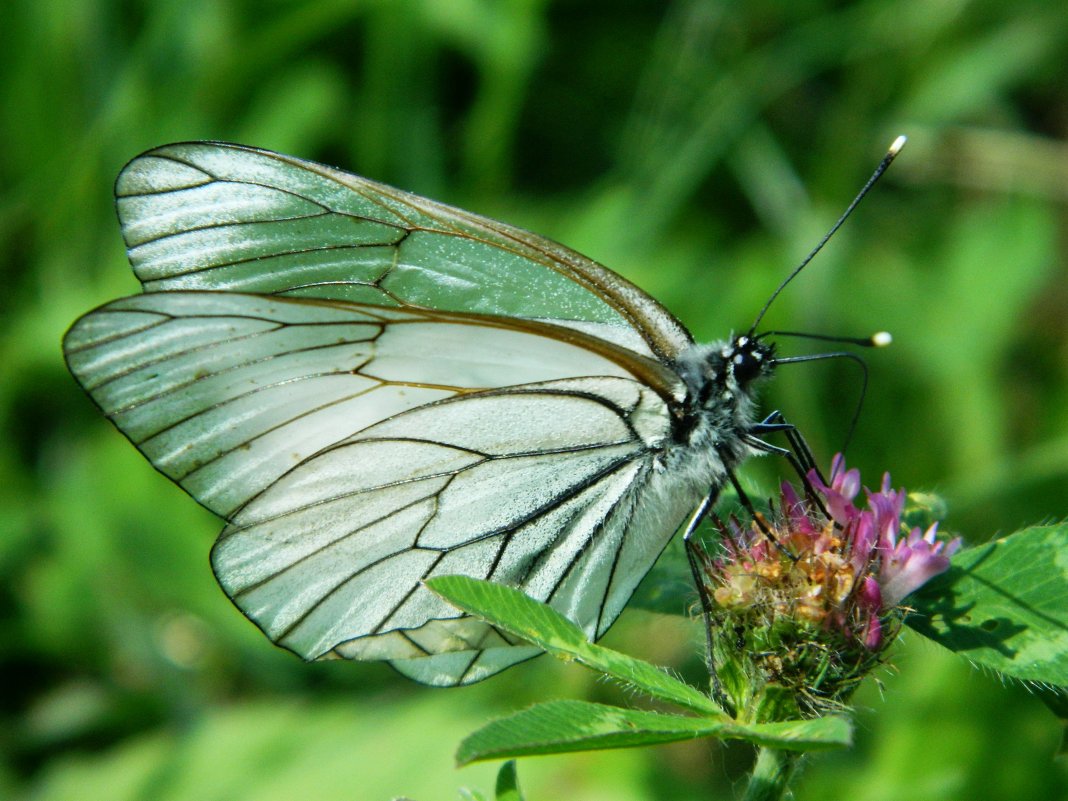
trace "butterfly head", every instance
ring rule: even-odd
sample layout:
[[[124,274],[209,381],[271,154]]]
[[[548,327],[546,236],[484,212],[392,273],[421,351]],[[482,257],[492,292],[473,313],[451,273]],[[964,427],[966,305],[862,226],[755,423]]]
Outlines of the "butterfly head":
[[[686,412],[691,418],[710,419],[714,427],[721,430],[726,426],[745,428],[747,419],[752,414],[752,397],[755,384],[772,373],[776,365],[774,344],[749,334],[743,334],[727,340],[705,345],[694,345],[679,357],[677,368],[687,387]]]
[[[685,400],[677,410],[676,443],[683,445],[690,461],[696,466],[694,474],[706,482],[722,476],[724,470],[740,463],[750,451],[745,436],[753,424],[755,416],[755,389],[761,380],[770,376],[777,364],[773,344],[749,333],[706,345],[693,345],[680,355],[675,366],[686,387]]]
[[[720,348],[719,356],[725,388],[729,391],[745,391],[747,387],[755,381],[770,375],[774,368],[774,345],[749,335],[739,335]]]
[[[746,334],[708,345],[695,345],[679,359],[679,372],[688,386],[690,405],[702,408],[731,406],[735,400],[748,395],[754,382],[769,376],[775,368],[774,345],[754,336]]]

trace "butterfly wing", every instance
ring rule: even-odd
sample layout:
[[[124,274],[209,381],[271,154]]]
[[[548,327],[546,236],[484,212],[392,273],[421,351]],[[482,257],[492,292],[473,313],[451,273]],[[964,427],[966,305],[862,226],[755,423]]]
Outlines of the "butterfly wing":
[[[421,586],[420,580],[436,575],[465,574],[509,584],[553,605],[595,638],[607,629],[678,525],[692,498],[678,499],[653,521],[637,502],[654,479],[656,454],[669,432],[661,398],[636,381],[612,376],[588,376],[458,396],[410,410],[363,430],[299,465],[235,515],[213,550],[215,572],[228,593],[274,641],[305,656],[403,660],[402,671],[429,684],[473,682],[539,652],[533,647],[512,648],[513,641],[487,624],[464,617]]]
[[[229,145],[180,145],[156,150],[131,162],[118,181],[119,209],[131,257],[147,294],[113,302],[77,321],[64,341],[68,363],[89,394],[156,467],[229,522],[212,553],[217,578],[236,604],[275,641],[307,658],[388,659],[417,680],[441,685],[475,681],[538,652],[437,601],[418,582],[431,575],[462,573],[509,583],[553,604],[596,638],[609,626],[696,498],[691,491],[651,492],[670,425],[669,403],[683,392],[676,376],[652,356],[683,347],[689,335],[654,302],[603,268],[546,240],[308,162]]]
[[[339,299],[389,306],[410,306],[593,325],[597,335],[659,359],[670,360],[693,342],[689,332],[665,309],[642,290],[594,261],[543,237],[326,166],[262,150],[223,143],[184,143],[164,146],[144,153],[125,166],[116,183],[117,207],[131,262],[146,292],[202,289]]]
[[[695,499],[678,492],[668,504],[651,502],[648,491],[671,428],[664,398],[620,364],[591,348],[551,335],[552,326],[508,327],[507,321],[237,293],[175,292],[145,294],[114,302],[78,321],[66,338],[68,362],[91,396],[156,467],[229,522],[212,553],[215,573],[230,597],[273,640],[308,659],[335,657],[401,660],[402,671],[429,684],[472,682],[537,653],[480,622],[465,618],[420,587],[421,579],[459,572],[508,583],[555,605],[594,638],[605,632]]]

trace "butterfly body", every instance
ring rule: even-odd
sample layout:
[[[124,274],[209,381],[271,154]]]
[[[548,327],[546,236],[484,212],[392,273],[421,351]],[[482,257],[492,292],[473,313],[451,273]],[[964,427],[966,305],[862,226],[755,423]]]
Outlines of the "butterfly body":
[[[747,336],[699,346],[677,320],[644,292],[595,262],[541,237],[329,168],[265,151],[219,143],[184,143],[151,150],[127,164],[116,185],[120,222],[143,294],[112,302],[76,321],[63,343],[70,370],[105,413],[159,470],[228,522],[212,552],[212,566],[227,595],[274,641],[306,658],[386,659],[420,682],[447,685],[477,681],[539,652],[482,622],[463,616],[421,585],[430,576],[460,573],[507,583],[551,604],[596,638],[605,632],[678,527],[756,448],[754,388],[775,366],[771,345]]]
[[[694,453],[682,458],[699,459],[701,455],[713,455],[724,464],[716,471],[714,463],[705,483],[725,478],[725,471],[738,465],[754,452],[747,440],[755,421],[754,385],[771,375],[775,366],[773,346],[743,334],[731,340],[704,345],[695,345],[683,352],[676,361],[675,369],[687,387],[682,418],[676,429],[675,441]]]

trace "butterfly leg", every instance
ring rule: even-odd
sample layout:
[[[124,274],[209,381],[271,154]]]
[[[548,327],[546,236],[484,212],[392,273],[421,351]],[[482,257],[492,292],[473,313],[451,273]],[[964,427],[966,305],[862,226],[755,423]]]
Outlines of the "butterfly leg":
[[[767,539],[778,549],[790,559],[796,563],[797,559],[788,549],[781,545],[766,522],[764,515],[757,510],[742,487],[733,471],[728,471],[727,476],[737,496],[740,505],[745,509],[748,516]]]
[[[687,558],[694,583],[701,604],[705,635],[705,664],[711,681],[711,693],[714,700],[733,714],[730,703],[723,691],[721,683],[715,668],[711,622],[712,608],[705,579],[703,562],[708,559],[706,552],[697,542],[693,535],[714,504],[718,494],[718,489],[713,488],[702,500],[696,508],[687,523],[683,537]]]
[[[683,538],[690,570],[701,605],[705,634],[705,664],[710,677],[712,698],[732,715],[734,710],[729,698],[723,690],[715,665],[712,630],[712,602],[709,596],[704,566],[709,560],[707,553],[694,536],[701,522],[710,512],[718,497],[719,487],[713,486],[694,510],[686,526]],[[736,493],[740,504],[745,508],[749,516],[769,541],[795,563],[798,559],[780,544],[760,513],[755,508],[732,470],[727,470],[727,477]],[[714,517],[722,537],[729,537],[728,529],[722,521]]]
[[[810,470],[815,470],[822,480],[811,449],[796,427],[787,421],[780,411],[774,411],[761,421],[753,425],[745,436],[746,442],[755,449],[785,457],[804,484],[807,494],[826,515],[826,510],[807,477]],[[703,575],[702,561],[709,559],[694,536],[700,524],[709,513],[719,495],[719,488],[713,487],[702,499],[692,514],[685,528],[683,538],[690,570],[700,600],[705,626],[705,663],[710,676],[712,696],[729,711],[730,707],[715,669],[712,632],[712,604]],[[792,560],[797,558],[779,543],[761,515],[757,511],[732,470],[727,470],[727,477],[741,504],[766,538]],[[762,435],[780,432],[785,435],[789,447],[783,448],[761,439]],[[725,533],[727,528],[720,522],[720,530]]]
[[[812,451],[796,426],[788,422],[780,411],[776,410],[770,414],[763,420],[753,425],[747,433],[757,438],[768,433],[782,432],[786,436],[789,446],[789,453],[796,457],[796,463],[791,459],[792,465],[801,477],[805,477],[810,470],[816,470],[821,479],[823,478],[816,463]],[[761,440],[757,446],[770,452],[780,452],[773,450],[774,446]]]
[[[811,449],[798,428],[787,421],[781,412],[777,411],[772,414],[780,424],[786,427],[783,430],[791,449],[798,457],[805,468],[805,474],[812,470],[816,470],[819,475],[819,469]]]
[[[826,485],[826,481],[816,463],[812,451],[796,426],[788,422],[780,411],[774,411],[763,420],[753,425],[745,435],[745,440],[750,446],[762,451],[782,456],[790,463],[805,489],[806,495],[820,510],[825,516],[829,515],[819,495],[811,484],[809,473],[814,470],[820,481]],[[789,448],[781,448],[761,439],[760,434],[784,432]]]

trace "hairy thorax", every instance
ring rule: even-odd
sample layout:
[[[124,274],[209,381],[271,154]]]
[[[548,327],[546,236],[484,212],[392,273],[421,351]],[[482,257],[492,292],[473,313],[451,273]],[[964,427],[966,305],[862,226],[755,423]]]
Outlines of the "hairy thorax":
[[[705,493],[710,486],[723,484],[728,473],[749,456],[761,452],[750,444],[751,430],[756,420],[755,390],[760,381],[770,375],[774,368],[774,352],[772,346],[750,336],[743,336],[703,345],[694,345],[681,353],[674,367],[686,385],[686,397],[677,412],[672,441],[665,450],[665,467],[669,473],[692,484],[696,492]]]

